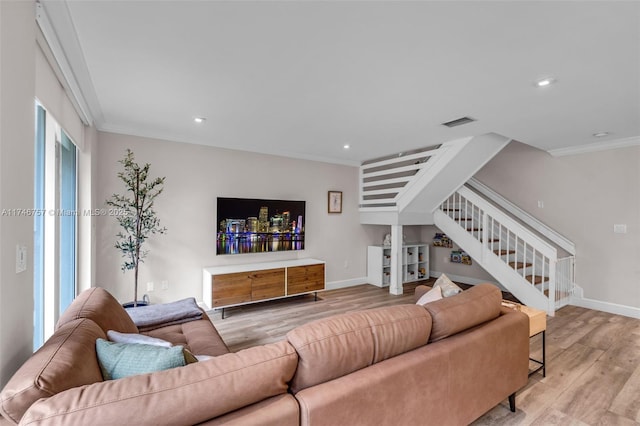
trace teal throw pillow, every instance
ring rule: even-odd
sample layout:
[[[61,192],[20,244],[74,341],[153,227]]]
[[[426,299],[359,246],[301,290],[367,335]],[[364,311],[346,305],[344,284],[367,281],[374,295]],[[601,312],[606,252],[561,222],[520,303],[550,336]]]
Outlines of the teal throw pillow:
[[[96,341],[96,350],[103,377],[106,380],[123,378],[133,375],[149,373],[186,365],[182,346],[164,347],[142,344],[127,344],[110,342],[99,337]]]

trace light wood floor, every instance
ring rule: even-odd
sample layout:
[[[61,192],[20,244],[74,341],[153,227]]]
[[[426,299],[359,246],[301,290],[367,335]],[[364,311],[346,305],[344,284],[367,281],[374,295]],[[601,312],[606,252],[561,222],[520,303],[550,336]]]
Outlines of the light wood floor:
[[[542,378],[541,371],[530,377],[528,385],[516,395],[517,413],[510,413],[506,400],[476,421],[474,426],[487,425],[640,425],[640,320],[571,306],[560,309],[553,318],[549,317],[547,325],[547,376]],[[307,322],[339,313],[384,306],[413,302],[414,285],[405,285],[404,296],[390,296],[388,290],[369,285],[364,285],[320,293],[317,303],[311,295],[226,309],[225,317],[222,321],[220,311],[210,311],[209,315],[223,339],[233,352],[252,346],[281,340],[290,329]],[[534,358],[540,358],[541,338],[535,336],[531,341],[531,353]]]

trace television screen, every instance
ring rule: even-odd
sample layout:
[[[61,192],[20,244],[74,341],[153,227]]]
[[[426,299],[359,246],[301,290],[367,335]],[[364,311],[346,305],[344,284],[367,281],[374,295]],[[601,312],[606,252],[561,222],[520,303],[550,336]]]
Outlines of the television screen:
[[[305,201],[228,198],[217,197],[217,245],[216,254],[220,255],[229,254],[254,253],[299,250],[304,250]]]

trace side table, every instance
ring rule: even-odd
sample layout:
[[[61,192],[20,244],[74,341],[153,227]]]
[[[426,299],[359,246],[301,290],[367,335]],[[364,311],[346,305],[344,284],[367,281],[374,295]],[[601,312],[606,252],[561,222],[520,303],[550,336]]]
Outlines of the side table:
[[[502,306],[523,312],[529,317],[529,336],[530,338],[539,334],[542,334],[542,360],[538,360],[531,358],[529,359],[539,366],[529,372],[529,377],[542,369],[542,376],[546,378],[546,312],[542,310],[536,309],[528,306],[505,300],[502,301]]]

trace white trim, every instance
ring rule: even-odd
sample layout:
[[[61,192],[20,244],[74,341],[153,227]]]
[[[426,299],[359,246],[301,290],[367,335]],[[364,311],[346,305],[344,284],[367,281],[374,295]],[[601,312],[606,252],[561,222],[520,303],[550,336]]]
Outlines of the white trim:
[[[585,298],[579,296],[573,295],[570,301],[570,305],[596,310],[606,312],[613,314],[625,316],[633,318],[640,319],[640,308],[636,307],[609,302],[601,301],[593,299]]]
[[[547,152],[551,155],[555,157],[572,155],[595,152],[610,150],[635,146],[640,146],[640,136],[631,137],[597,142],[585,145],[574,146],[550,150]]]
[[[91,126],[93,123],[93,117],[85,98],[67,58],[53,26],[41,3],[36,3],[36,21],[51,51],[59,69],[64,79],[69,92],[69,97],[80,118],[86,126]]]
[[[366,277],[362,277],[345,280],[329,282],[326,283],[325,290],[332,290],[344,288],[351,287],[364,284],[368,284],[368,278]],[[322,292],[319,293],[322,294]]]
[[[189,137],[156,133],[153,131],[147,131],[134,128],[116,126],[109,124],[97,124],[97,130],[101,132],[108,133],[139,137],[149,139],[153,139],[170,142],[207,146],[212,148],[243,152],[254,154],[260,154],[288,158],[348,166],[351,167],[359,167],[360,163],[358,161],[335,158],[322,157],[300,153],[286,151],[282,152],[275,151],[267,147],[259,150],[252,150],[235,147],[231,147],[218,145],[212,145],[210,141],[194,140]]]
[[[471,178],[467,183],[471,187],[515,216],[527,225],[565,250],[572,255],[575,255],[575,244],[571,241],[531,215],[499,194],[483,183],[475,178]]]

